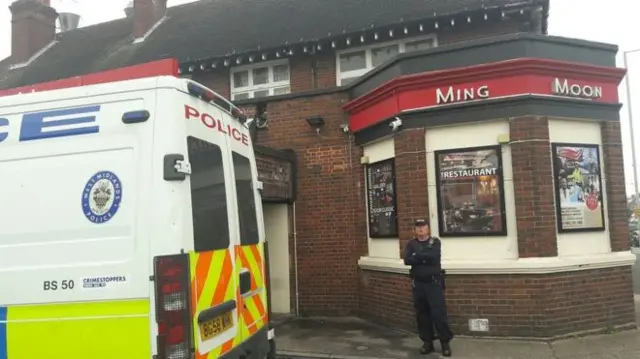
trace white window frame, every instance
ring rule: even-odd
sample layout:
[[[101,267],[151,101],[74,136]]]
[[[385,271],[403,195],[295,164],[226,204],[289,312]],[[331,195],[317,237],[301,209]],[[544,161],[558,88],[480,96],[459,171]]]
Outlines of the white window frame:
[[[438,46],[437,35],[435,34],[430,34],[428,35],[401,39],[392,41],[380,42],[374,44],[348,48],[336,51],[336,82],[337,86],[342,86],[341,83],[343,79],[359,77],[371,71],[374,67],[372,64],[372,50],[393,45],[399,45],[399,53],[405,53],[405,45],[408,43],[417,42],[427,40],[432,40],[434,48]],[[364,69],[354,70],[342,73],[340,66],[340,56],[346,54],[365,50],[365,62],[366,66]]]
[[[229,79],[231,100],[235,100],[235,96],[238,94],[250,93],[249,99],[254,98],[253,93],[257,91],[269,90],[269,96],[274,96],[274,89],[285,87],[289,87],[289,92],[290,94],[291,72],[291,67],[288,59],[282,59],[273,61],[259,62],[254,64],[237,66],[231,68]],[[263,68],[267,67],[269,70],[268,74],[269,80],[266,84],[257,85],[253,86],[251,85],[240,88],[234,88],[234,75],[239,72],[248,71],[249,77],[249,84],[253,83],[253,70],[257,68]],[[289,67],[289,80],[276,82],[273,81],[273,67],[281,65],[286,65]]]

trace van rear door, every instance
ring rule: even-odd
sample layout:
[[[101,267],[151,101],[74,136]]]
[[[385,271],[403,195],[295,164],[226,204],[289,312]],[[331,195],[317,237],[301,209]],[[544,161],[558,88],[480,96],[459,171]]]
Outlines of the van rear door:
[[[16,96],[11,101],[0,101],[0,120],[4,119],[6,137],[0,139],[0,219],[0,358],[102,359],[151,357],[149,287],[150,265],[147,233],[143,229],[151,219],[140,205],[152,200],[144,190],[150,181],[151,163],[147,160],[152,143],[152,121],[125,125],[123,115],[143,116],[140,110],[154,110],[155,91],[121,94],[86,97],[87,89],[71,89]]]
[[[267,295],[264,257],[264,243],[265,239],[260,195],[257,186],[257,171],[251,141],[231,141],[231,160],[233,167],[234,185],[237,199],[236,214],[238,221],[238,225],[235,230],[241,242],[236,248],[236,254],[240,283],[240,291],[243,304],[242,322],[243,342],[247,345],[267,345],[267,339],[268,320]],[[236,128],[249,138],[248,130],[238,124]],[[258,348],[253,348],[252,352],[256,352]]]
[[[235,275],[236,260],[233,250],[237,242],[237,237],[233,235],[235,226],[235,198],[230,175],[232,169],[228,154],[229,149],[224,132],[218,131],[225,128],[223,113],[220,109],[195,97],[184,95],[184,112],[186,119],[188,157],[191,167],[190,181],[194,250],[189,253],[191,268],[191,286],[194,338],[196,358],[218,358],[240,344],[239,320],[242,308],[237,296],[237,279]]]

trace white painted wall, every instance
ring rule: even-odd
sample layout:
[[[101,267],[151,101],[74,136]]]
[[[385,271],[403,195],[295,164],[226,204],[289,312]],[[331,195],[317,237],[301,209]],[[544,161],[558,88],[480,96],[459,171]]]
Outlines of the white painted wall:
[[[605,231],[597,232],[569,233],[557,233],[558,257],[578,256],[609,253],[611,251],[609,231],[606,185],[607,180],[604,171],[602,174],[603,198],[605,219]],[[596,144],[600,146],[600,160],[603,161],[602,154],[602,143],[599,123],[574,120],[549,120],[549,134],[551,142]]]
[[[398,238],[368,238],[368,251],[369,257],[382,258],[390,258],[395,259],[399,258],[399,252],[400,250]],[[394,137],[390,137],[365,145],[363,149],[364,155],[369,157],[369,162],[373,163],[395,157]],[[364,182],[366,184],[366,170],[363,170]],[[367,218],[367,237],[369,232],[368,215]],[[368,201],[366,194],[366,185],[365,187],[365,199]],[[368,210],[368,203],[365,209],[365,214]]]
[[[285,204],[265,204],[263,206],[264,221],[266,238],[269,243],[270,279],[271,281],[271,301],[273,313],[282,314],[287,314],[291,312],[290,272],[289,239],[289,227],[288,206]]]
[[[516,220],[511,154],[509,146],[502,146],[502,156],[507,228],[508,236],[467,237],[450,237],[442,238],[442,245],[443,261],[478,260],[495,260],[518,259],[518,250]],[[430,221],[432,233],[437,236],[439,232],[437,204],[437,195],[434,151],[469,147],[498,145],[497,137],[501,134],[509,134],[509,123],[505,120],[488,122],[433,128],[429,128],[426,132],[427,160],[427,171]]]

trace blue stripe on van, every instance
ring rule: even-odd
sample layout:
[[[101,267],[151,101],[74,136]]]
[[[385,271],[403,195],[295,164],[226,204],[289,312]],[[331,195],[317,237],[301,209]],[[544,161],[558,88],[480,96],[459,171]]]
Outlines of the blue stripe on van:
[[[7,307],[0,307],[0,359],[7,359],[7,333],[6,329],[7,311]]]

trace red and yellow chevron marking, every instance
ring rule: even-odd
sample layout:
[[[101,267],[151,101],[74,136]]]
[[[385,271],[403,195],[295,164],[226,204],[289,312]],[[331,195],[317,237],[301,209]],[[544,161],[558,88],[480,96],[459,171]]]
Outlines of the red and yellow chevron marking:
[[[194,333],[194,342],[196,346],[196,350],[195,359],[212,359],[217,358],[230,350],[236,345],[240,343],[232,339],[203,355],[198,352],[198,326],[197,319],[200,312],[211,307],[214,307],[228,301],[233,300],[236,296],[237,290],[233,283],[234,268],[230,251],[226,249],[198,253],[194,252],[190,252],[190,259],[191,295]],[[236,332],[236,338],[240,338],[240,334]],[[236,318],[238,323],[241,323],[240,318]]]
[[[263,244],[254,245],[236,246],[235,250],[236,254],[236,265],[238,276],[243,267],[251,272],[251,295],[245,297],[240,299],[244,305],[241,324],[242,338],[248,338],[259,330],[263,328],[268,321],[266,307],[267,297],[264,272],[263,253]]]

